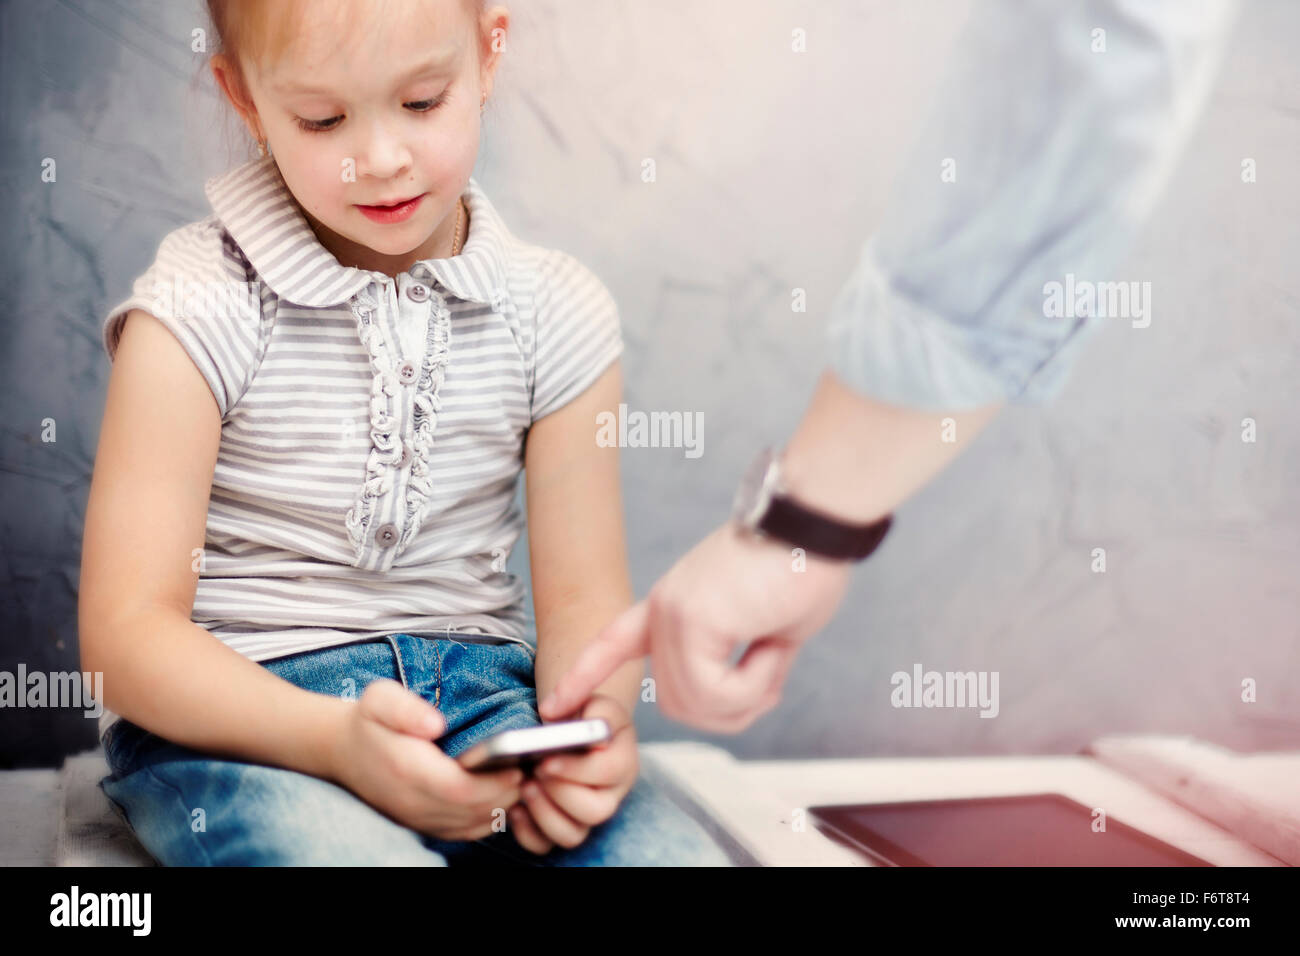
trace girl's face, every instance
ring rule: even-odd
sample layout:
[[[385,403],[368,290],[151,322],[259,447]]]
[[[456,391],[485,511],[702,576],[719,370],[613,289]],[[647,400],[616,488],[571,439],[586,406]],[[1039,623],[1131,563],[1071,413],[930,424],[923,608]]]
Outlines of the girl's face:
[[[287,185],[305,212],[319,239],[343,264],[394,275],[421,259],[448,256],[456,226],[458,200],[471,174],[479,146],[481,103],[489,93],[509,19],[503,7],[491,8],[476,23],[464,0],[402,0],[380,4],[362,0],[348,3],[305,4],[291,44],[274,64],[243,63],[251,103],[240,103],[228,64],[215,56],[212,67],[219,84],[256,135],[265,138]],[[398,221],[378,221],[361,208],[388,204],[421,196],[413,212]]]

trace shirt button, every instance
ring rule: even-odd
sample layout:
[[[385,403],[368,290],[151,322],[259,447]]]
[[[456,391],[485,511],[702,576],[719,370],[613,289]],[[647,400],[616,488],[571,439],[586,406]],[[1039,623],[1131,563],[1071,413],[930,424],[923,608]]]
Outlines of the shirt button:
[[[398,539],[397,527],[392,523],[386,523],[377,529],[375,536],[375,540],[378,545],[383,548],[391,547]]]
[[[408,385],[413,383],[416,378],[416,367],[412,361],[406,360],[398,367],[398,375],[401,382]]]
[[[407,297],[413,301],[419,303],[426,301],[429,297],[429,291],[428,287],[422,284],[411,284],[406,291]]]
[[[397,466],[400,468],[404,467],[410,462],[412,455],[410,444],[406,442],[403,442],[402,449],[402,454]]]

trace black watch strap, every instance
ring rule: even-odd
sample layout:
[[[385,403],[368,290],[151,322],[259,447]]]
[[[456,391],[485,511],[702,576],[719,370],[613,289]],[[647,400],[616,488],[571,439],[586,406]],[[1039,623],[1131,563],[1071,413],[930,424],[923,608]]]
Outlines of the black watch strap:
[[[862,560],[874,552],[883,540],[892,524],[892,515],[888,515],[876,522],[865,525],[851,526],[801,505],[786,495],[775,495],[771,500],[767,511],[759,525],[760,531],[821,556],[841,560]]]

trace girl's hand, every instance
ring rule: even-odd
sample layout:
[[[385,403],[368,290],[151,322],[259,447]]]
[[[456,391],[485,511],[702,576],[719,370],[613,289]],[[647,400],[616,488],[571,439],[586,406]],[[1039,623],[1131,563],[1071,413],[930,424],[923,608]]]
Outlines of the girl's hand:
[[[445,841],[473,841],[494,833],[493,823],[519,801],[523,772],[517,768],[473,773],[465,770],[432,741],[446,731],[445,720],[432,705],[394,680],[382,679],[370,683],[344,719],[332,760],[335,780],[402,825]]]
[[[605,719],[613,733],[610,741],[581,754],[561,754],[549,757],[537,764],[533,779],[523,786],[523,801],[509,811],[509,822],[516,840],[523,848],[541,856],[557,844],[566,848],[576,847],[586,839],[592,827],[610,818],[637,780],[639,769],[636,732],[629,711],[613,697],[594,693],[582,710],[581,719]]]

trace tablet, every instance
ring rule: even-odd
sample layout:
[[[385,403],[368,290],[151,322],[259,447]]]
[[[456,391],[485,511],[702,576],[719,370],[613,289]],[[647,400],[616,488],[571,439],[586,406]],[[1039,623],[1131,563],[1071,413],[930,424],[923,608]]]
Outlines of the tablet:
[[[1092,810],[1058,793],[1042,793],[999,797],[809,807],[809,811],[819,829],[829,837],[865,854],[878,864],[901,866],[1207,866],[1213,865],[1108,816],[1104,832],[1094,831]]]

